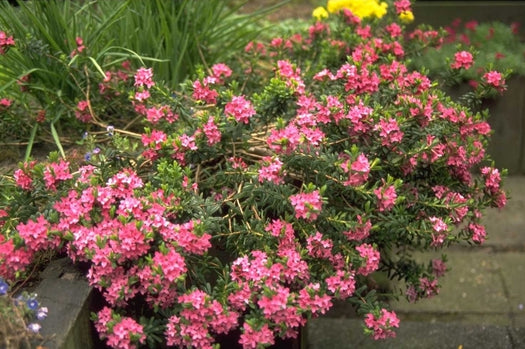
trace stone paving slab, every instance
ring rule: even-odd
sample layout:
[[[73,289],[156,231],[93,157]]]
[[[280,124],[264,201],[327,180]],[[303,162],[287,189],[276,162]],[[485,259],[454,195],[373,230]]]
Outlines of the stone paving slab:
[[[363,349],[439,349],[514,349],[523,348],[525,333],[523,329],[514,329],[504,326],[483,326],[459,324],[454,322],[442,323],[432,323],[406,321],[401,323],[400,328],[396,331],[397,335],[394,339],[375,341],[362,333],[362,321],[357,319],[346,319],[320,318],[311,321],[307,328],[308,349],[352,349],[356,348]]]
[[[507,295],[509,301],[513,324],[516,327],[521,327],[525,328],[525,252],[510,253],[509,252],[499,256],[500,263],[501,267],[500,272],[502,276]]]
[[[446,252],[448,259],[447,265],[452,269],[445,276],[440,279],[441,289],[438,295],[429,299],[421,300],[414,304],[410,303],[404,299],[390,302],[392,309],[402,313],[418,313],[455,314],[463,313],[477,315],[475,314],[503,315],[503,317],[512,311],[501,273],[502,266],[509,261],[504,253],[493,253],[483,250],[472,252],[454,250]],[[425,253],[418,256],[418,259],[425,255],[425,260],[440,257],[441,253]],[[512,325],[509,318],[503,323],[497,323],[501,325]],[[405,289],[404,285],[396,285]],[[525,262],[525,253],[522,258]]]
[[[525,252],[525,176],[511,176],[504,179],[503,188],[508,191],[509,197],[506,207],[502,209],[491,208],[484,211],[483,223],[485,224],[488,238],[484,245],[504,249],[516,250]]]

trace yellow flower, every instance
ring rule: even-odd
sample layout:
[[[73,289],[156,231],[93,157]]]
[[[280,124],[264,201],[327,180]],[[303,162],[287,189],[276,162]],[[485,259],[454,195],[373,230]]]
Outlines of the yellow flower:
[[[413,11],[404,11],[399,15],[400,21],[407,24],[412,22],[413,20],[414,22],[414,16],[412,12]]]
[[[373,16],[377,18],[381,18],[386,14],[388,6],[386,2],[380,2],[377,0],[328,0],[327,5],[328,12],[333,13],[337,12],[345,8],[350,10],[354,15],[362,19],[363,18]]]
[[[374,15],[378,18],[382,18],[387,12],[388,5],[386,2],[382,2],[375,8]]]
[[[325,8],[320,6],[321,7],[318,7],[313,10],[312,16],[318,20],[320,20],[324,18],[328,18],[329,14]]]
[[[335,13],[343,9],[344,8],[349,8],[350,10],[351,3],[355,1],[351,0],[328,0],[327,4],[327,8],[329,13]]]

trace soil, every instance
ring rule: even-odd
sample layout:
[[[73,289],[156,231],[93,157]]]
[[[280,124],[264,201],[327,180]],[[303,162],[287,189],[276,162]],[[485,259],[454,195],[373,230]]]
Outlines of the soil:
[[[279,21],[292,18],[308,19],[311,18],[313,9],[325,2],[316,0],[292,0],[287,2],[280,0],[259,0],[257,1],[249,1],[242,7],[240,12],[245,13],[251,13],[255,11],[267,8],[275,5],[282,4],[281,6],[267,16],[266,18],[271,21]]]

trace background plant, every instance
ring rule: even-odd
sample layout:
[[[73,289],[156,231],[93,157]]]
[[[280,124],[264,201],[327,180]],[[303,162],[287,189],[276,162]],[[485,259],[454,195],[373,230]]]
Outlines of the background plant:
[[[525,64],[524,60],[525,46],[519,31],[519,23],[514,23],[510,25],[500,22],[484,22],[479,24],[476,20],[462,23],[459,19],[445,28],[442,33],[442,39],[439,45],[428,47],[419,54],[414,56],[411,66],[415,69],[428,69],[428,75],[449,87],[468,82],[474,90],[480,79],[480,72],[488,67],[499,72],[507,72],[507,77],[514,75],[523,75],[525,71]],[[469,52],[472,56],[472,63],[462,69],[456,69],[452,67],[455,62],[455,55],[459,52]]]

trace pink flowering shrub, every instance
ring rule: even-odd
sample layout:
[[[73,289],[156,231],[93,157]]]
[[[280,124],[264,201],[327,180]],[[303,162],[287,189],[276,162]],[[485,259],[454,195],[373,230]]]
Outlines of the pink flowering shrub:
[[[40,251],[54,250],[87,267],[86,279],[104,295],[105,307],[94,316],[95,328],[111,348],[132,348],[161,342],[167,346],[213,348],[220,336],[240,331],[238,341],[245,349],[269,346],[279,338],[294,338],[309,319],[326,313],[338,299],[353,303],[363,319],[364,331],[376,339],[393,337],[400,321],[373,286],[378,271],[407,283],[402,295],[412,301],[436,295],[446,269],[445,258],[421,264],[411,258],[412,251],[444,248],[464,241],[482,244],[487,237],[481,222],[484,207],[504,207],[507,198],[501,183],[506,173],[495,168],[485,150],[491,130],[484,115],[454,102],[425,75],[407,67],[408,51],[438,40],[437,32],[420,30],[407,37],[394,5],[389,7],[390,14],[378,19],[360,19],[347,10],[315,22],[307,32],[251,44],[236,57],[238,64],[217,64],[205,70],[174,93],[155,80],[154,70],[144,67],[135,72],[133,86],[126,85],[130,114],[144,123],[144,132],[137,134],[111,127],[87,137],[93,145],[83,162],[71,163],[52,154],[46,163],[25,163],[16,171],[9,192],[10,200],[1,206],[0,276],[11,280],[22,277]],[[397,7],[410,12],[408,1],[400,1]],[[95,142],[102,137],[110,137],[107,143]]]

